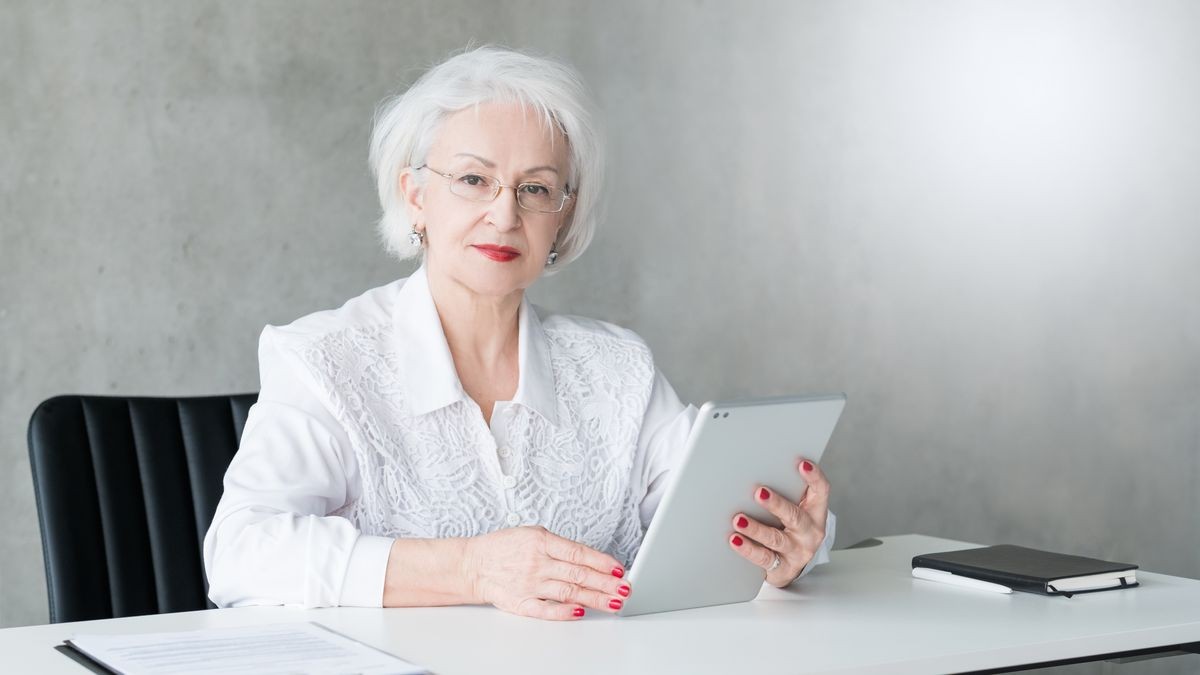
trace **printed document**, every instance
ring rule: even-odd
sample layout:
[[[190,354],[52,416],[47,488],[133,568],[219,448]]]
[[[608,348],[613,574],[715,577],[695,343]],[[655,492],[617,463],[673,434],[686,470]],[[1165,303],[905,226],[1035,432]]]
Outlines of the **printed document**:
[[[309,622],[128,635],[79,634],[74,636],[66,643],[117,673],[129,675],[161,675],[191,673],[297,673],[318,674],[351,672],[366,675],[414,675],[426,673],[425,669],[313,623]]]

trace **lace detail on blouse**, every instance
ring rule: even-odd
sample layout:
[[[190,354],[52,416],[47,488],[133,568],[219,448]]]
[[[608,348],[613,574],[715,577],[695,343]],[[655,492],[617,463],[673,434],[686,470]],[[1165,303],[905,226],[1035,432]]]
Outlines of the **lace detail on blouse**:
[[[633,474],[638,436],[653,384],[654,368],[650,350],[640,341],[548,322],[544,327],[554,379],[558,421],[557,427],[531,408],[515,404],[509,421],[511,444],[506,473],[497,454],[496,443],[477,405],[468,397],[423,415],[412,416],[407,408],[401,360],[397,358],[394,326],[390,323],[356,326],[321,336],[299,348],[299,355],[349,439],[357,460],[361,482],[359,497],[331,514],[345,517],[365,534],[409,538],[471,537],[515,525],[542,525],[551,532],[608,553],[629,566],[644,536],[638,510],[640,500]]]

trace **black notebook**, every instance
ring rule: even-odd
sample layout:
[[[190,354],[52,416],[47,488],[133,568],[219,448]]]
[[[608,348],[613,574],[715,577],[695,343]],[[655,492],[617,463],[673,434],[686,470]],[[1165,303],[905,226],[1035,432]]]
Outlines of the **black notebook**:
[[[1135,572],[1137,565],[1055,553],[1012,545],[998,545],[987,547],[914,556],[911,566],[929,568],[1002,585],[1016,590],[1051,595],[1062,595],[1133,587],[1138,585]]]

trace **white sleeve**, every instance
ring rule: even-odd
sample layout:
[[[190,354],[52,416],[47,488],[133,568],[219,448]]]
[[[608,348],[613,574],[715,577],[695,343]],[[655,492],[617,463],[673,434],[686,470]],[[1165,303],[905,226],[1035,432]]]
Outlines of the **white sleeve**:
[[[667,487],[669,473],[679,462],[685,449],[686,442],[698,411],[695,406],[683,404],[663,374],[656,368],[655,377],[646,411],[643,417],[636,455],[640,472],[638,476],[643,487],[643,495],[640,502],[640,516],[643,527],[648,527]]]
[[[671,470],[681,461],[687,440],[698,413],[696,406],[683,404],[661,371],[656,369],[655,379],[639,437],[637,453],[640,462],[642,485],[646,487],[640,503],[640,514],[643,526],[647,528],[656,511],[668,483]],[[827,515],[825,536],[820,548],[799,575],[806,575],[814,566],[828,562],[836,533],[836,515],[830,510]]]
[[[261,335],[259,350],[261,389],[257,403],[250,410],[239,447],[224,477],[224,491],[204,541],[204,556],[211,600],[220,607],[268,604],[283,604],[316,607],[345,605],[378,607],[382,605],[383,585],[391,538],[362,535],[346,518],[327,515],[358,495],[357,466],[345,432],[313,392],[300,365],[276,345],[275,328],[268,326]]]

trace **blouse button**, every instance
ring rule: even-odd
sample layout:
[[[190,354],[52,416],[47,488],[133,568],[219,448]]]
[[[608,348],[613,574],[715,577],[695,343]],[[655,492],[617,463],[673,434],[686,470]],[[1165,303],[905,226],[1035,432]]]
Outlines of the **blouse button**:
[[[507,447],[500,447],[498,450],[498,455],[502,458],[509,458],[512,454],[510,449]]]
[[[502,483],[503,483],[504,487],[510,489],[515,487],[517,483],[516,477],[511,476],[504,476]]]
[[[514,513],[509,513],[506,519],[507,525],[515,527],[520,523],[520,518],[518,514]]]

